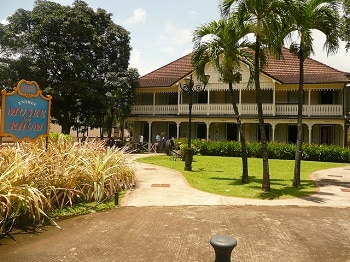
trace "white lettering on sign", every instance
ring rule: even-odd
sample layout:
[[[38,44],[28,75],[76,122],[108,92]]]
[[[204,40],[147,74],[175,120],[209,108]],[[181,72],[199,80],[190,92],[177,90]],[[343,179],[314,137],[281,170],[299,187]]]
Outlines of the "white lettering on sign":
[[[36,106],[36,103],[33,102],[29,100],[21,100],[23,101],[18,101],[19,106],[20,105],[27,104],[31,105]]]

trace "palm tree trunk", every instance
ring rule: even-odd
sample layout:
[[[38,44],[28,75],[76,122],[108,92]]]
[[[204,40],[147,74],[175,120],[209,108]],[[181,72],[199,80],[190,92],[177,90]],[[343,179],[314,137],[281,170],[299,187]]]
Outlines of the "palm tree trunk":
[[[299,187],[300,185],[300,177],[301,163],[302,151],[303,129],[303,100],[304,94],[303,90],[304,74],[304,57],[303,52],[304,51],[300,50],[299,63],[300,61],[299,68],[299,75],[300,73],[299,79],[298,100],[298,109],[297,130],[297,139],[295,157],[294,175],[293,184],[294,187]]]
[[[256,100],[258,113],[260,132],[262,148],[263,170],[263,174],[262,189],[265,193],[271,191],[270,182],[269,169],[268,156],[266,136],[265,129],[264,118],[263,114],[262,105],[260,82],[260,45],[259,36],[256,37],[255,56],[255,73],[254,77],[255,81],[256,96]]]
[[[246,143],[244,130],[242,125],[240,116],[237,104],[234,101],[234,94],[233,89],[232,82],[229,82],[229,90],[232,104],[236,118],[237,124],[239,130],[242,149],[241,155],[242,159],[242,183],[249,183],[248,166],[248,161],[247,148]]]

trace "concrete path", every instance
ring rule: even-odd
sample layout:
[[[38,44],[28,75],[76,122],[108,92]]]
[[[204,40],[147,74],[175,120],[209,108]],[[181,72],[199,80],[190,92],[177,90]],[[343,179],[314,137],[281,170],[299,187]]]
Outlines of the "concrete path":
[[[13,232],[16,242],[6,237],[0,241],[0,262],[70,262],[74,261],[85,262],[157,262],[161,261],[182,262],[213,262],[215,257],[214,251],[209,242],[212,235],[228,235],[237,239],[238,244],[232,253],[232,261],[263,262],[320,262],[350,262],[350,210],[349,206],[350,188],[350,168],[339,168],[315,172],[313,176],[319,183],[319,193],[304,199],[276,200],[253,200],[219,196],[191,188],[180,173],[161,167],[134,162],[136,172],[137,186],[135,190],[131,191],[122,207],[118,207],[110,210],[63,220],[58,222],[62,230],[52,227],[42,227],[34,234],[27,234],[23,232]]]
[[[205,192],[195,189],[189,185],[181,173],[167,168],[133,161],[133,165],[136,175],[136,189],[130,192],[122,205],[129,206],[181,206],[185,205],[196,206],[221,205],[241,205],[282,206],[311,206],[334,207],[350,207],[350,166],[318,171],[312,174],[312,178],[318,186],[318,193],[308,197],[279,200],[266,200],[248,199],[223,196]],[[146,155],[130,155],[129,158],[134,159],[139,157],[143,157]]]

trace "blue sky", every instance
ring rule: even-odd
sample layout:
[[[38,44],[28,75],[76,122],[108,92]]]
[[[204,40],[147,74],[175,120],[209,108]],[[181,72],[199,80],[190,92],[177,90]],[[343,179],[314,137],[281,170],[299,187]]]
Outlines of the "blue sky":
[[[172,1],[168,0],[85,0],[88,5],[94,9],[101,8],[113,14],[112,18],[114,22],[122,26],[130,32],[132,50],[130,66],[137,68],[141,76],[146,74],[181,57],[182,56],[191,52],[193,46],[192,41],[192,33],[195,28],[209,21],[219,19],[218,0],[204,0],[200,1],[192,0],[187,1],[183,0]],[[319,33],[314,35],[314,42],[315,54],[314,59],[340,70],[350,72],[350,52],[346,54],[344,42],[342,43],[337,54],[329,57],[323,52],[322,47],[325,38]],[[7,16],[12,15],[17,9],[22,8],[31,11],[34,5],[34,0],[1,0],[0,16],[0,20],[3,24]],[[71,5],[74,0],[53,0],[64,5]]]

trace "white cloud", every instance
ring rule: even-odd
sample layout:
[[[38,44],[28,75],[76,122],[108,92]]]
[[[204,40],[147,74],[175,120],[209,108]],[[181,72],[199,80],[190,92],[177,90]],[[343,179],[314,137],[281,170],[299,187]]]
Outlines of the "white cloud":
[[[185,45],[191,43],[192,35],[192,31],[189,29],[184,29],[178,28],[171,23],[166,23],[164,30],[162,35],[158,36],[158,38],[157,39],[159,43],[163,43],[165,44],[178,46]]]
[[[7,18],[4,18],[4,19],[0,21],[1,24],[6,25],[10,22],[7,21]]]
[[[146,11],[142,9],[138,8],[133,11],[133,16],[129,18],[125,21],[125,24],[130,25],[144,23],[146,19],[147,15]]]
[[[141,60],[141,51],[138,49],[134,49],[131,51],[130,60],[130,67],[136,68],[140,68],[142,63]]]
[[[159,64],[155,64],[154,62],[156,61],[152,60],[152,62],[148,61],[147,60],[143,58],[142,53],[140,49],[134,49],[131,51],[130,62],[130,67],[133,68],[137,68],[138,72],[141,75],[139,76],[143,76],[148,73],[160,67],[161,65]]]

